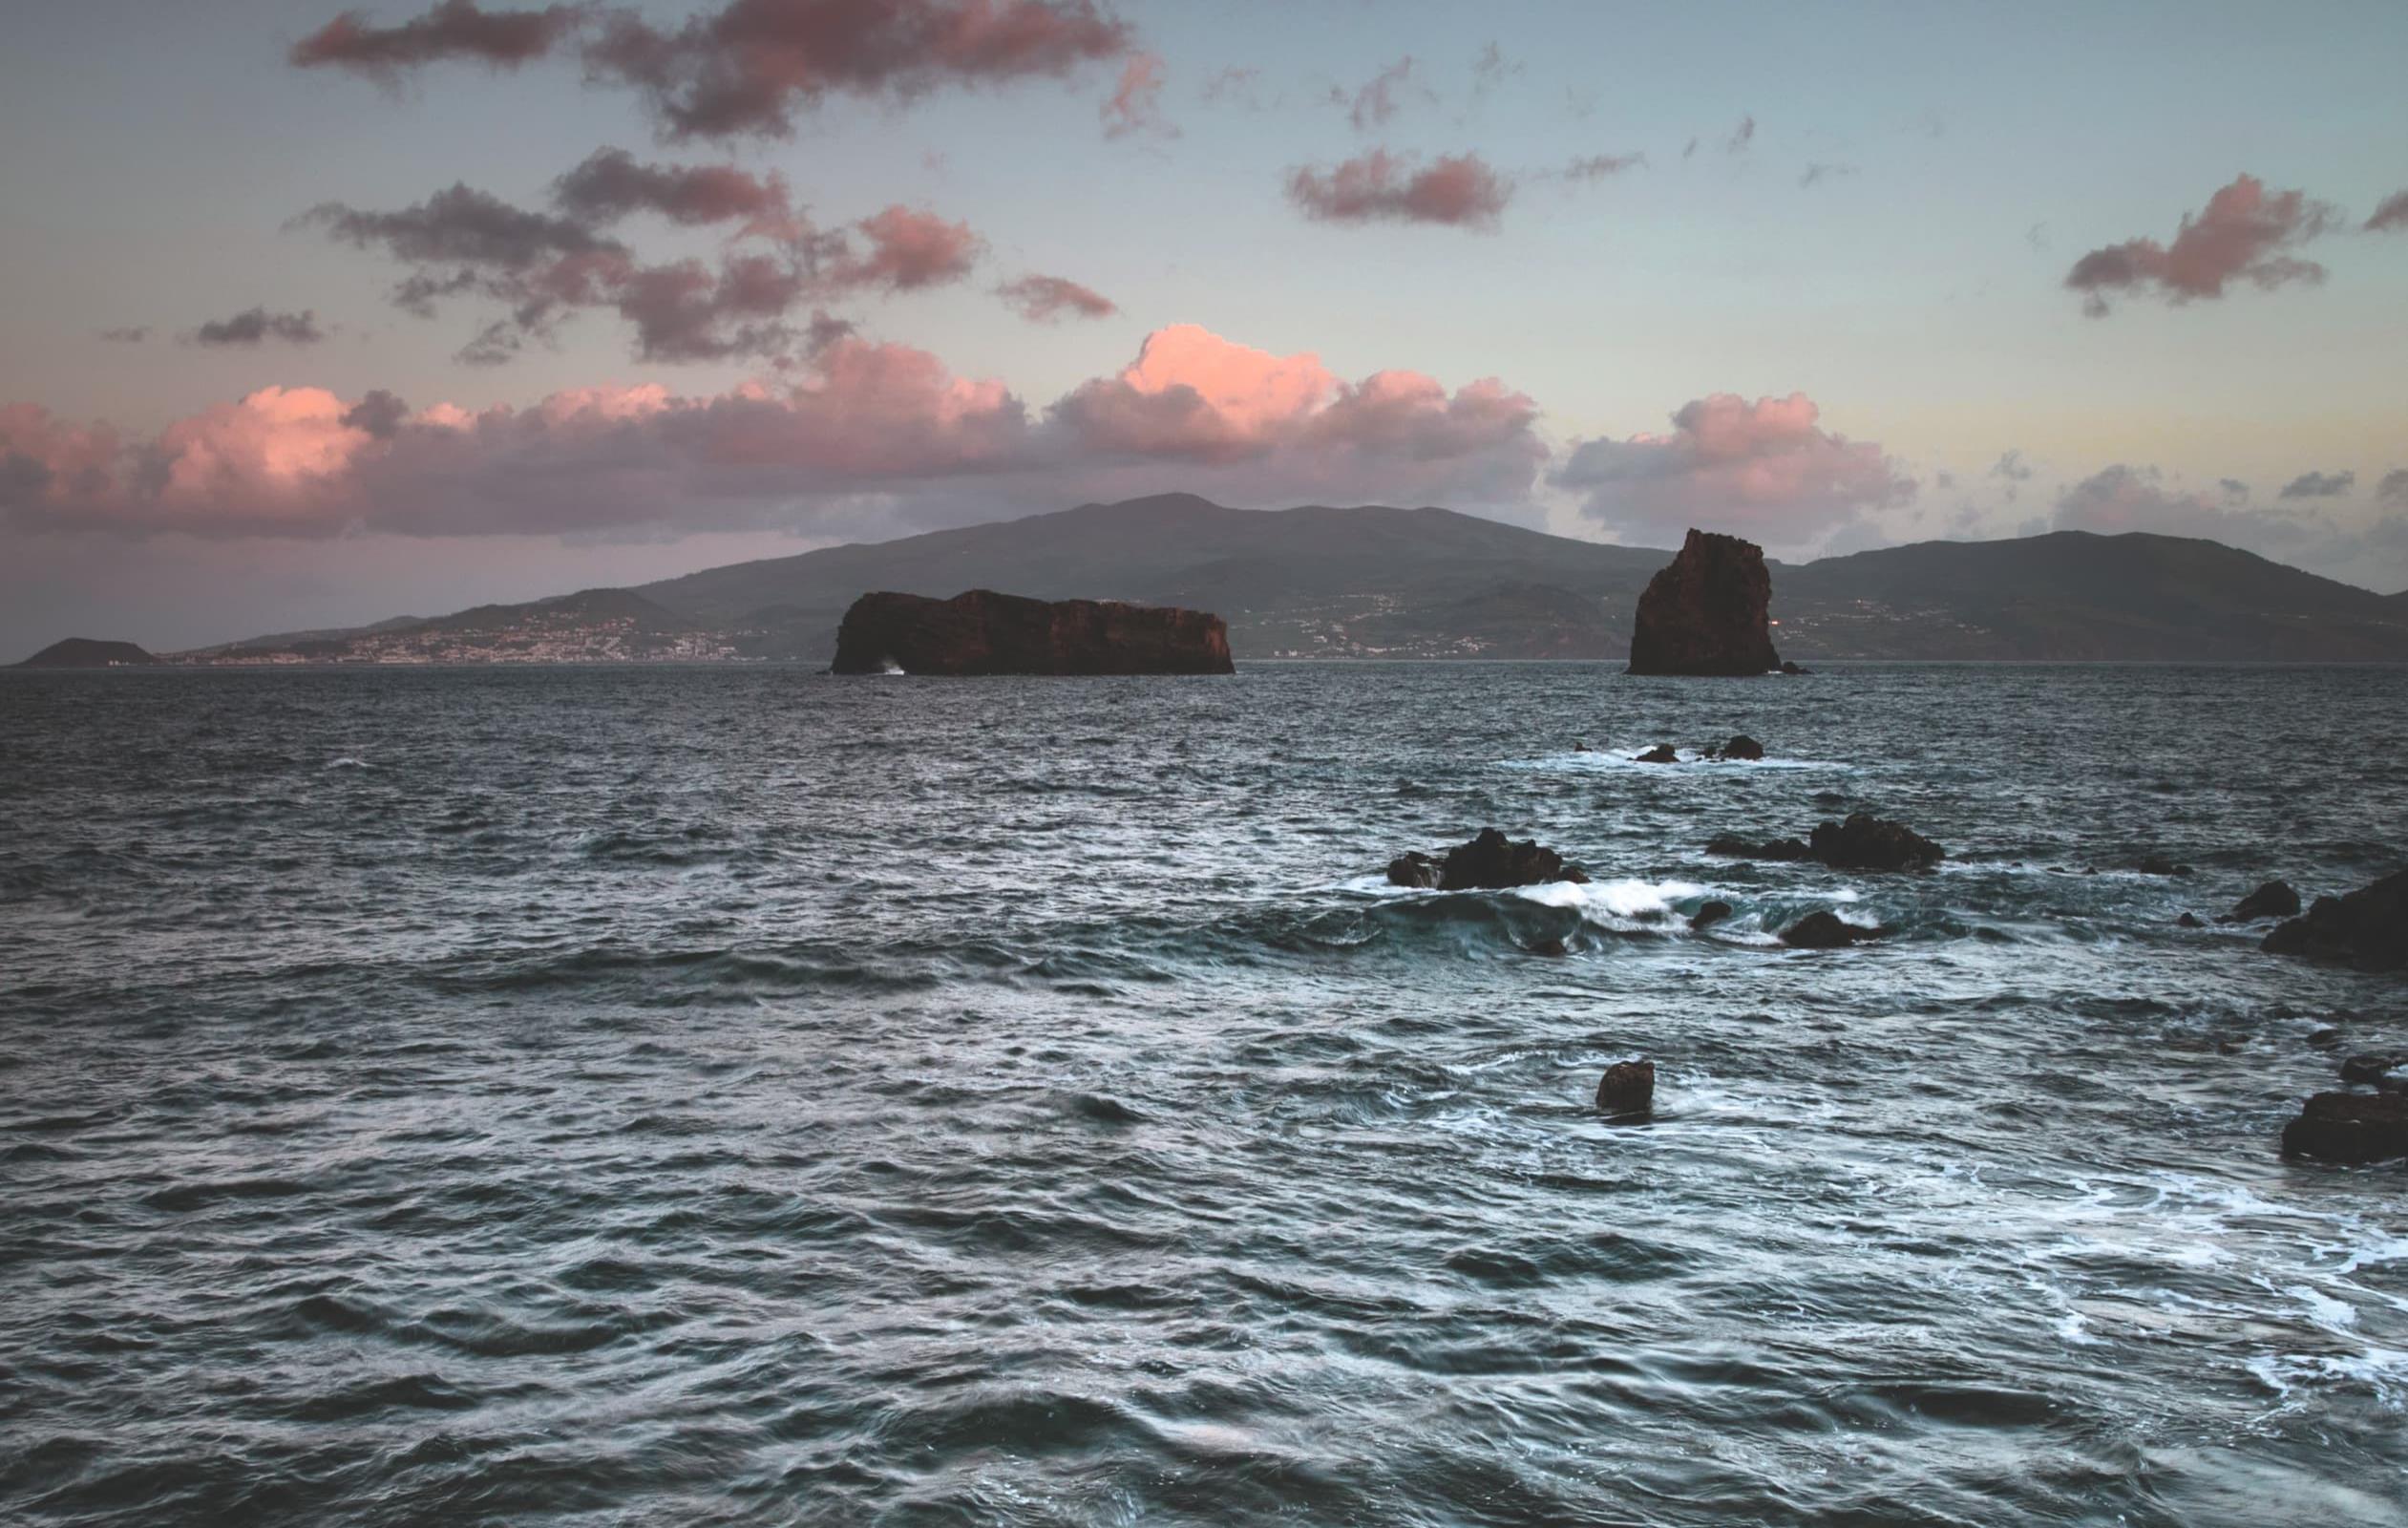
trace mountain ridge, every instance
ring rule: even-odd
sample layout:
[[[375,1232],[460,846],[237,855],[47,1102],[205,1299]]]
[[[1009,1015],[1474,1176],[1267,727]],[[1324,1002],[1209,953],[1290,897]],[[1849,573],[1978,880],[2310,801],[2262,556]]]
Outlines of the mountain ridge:
[[[1626,656],[1636,599],[1672,551],[1579,541],[1437,507],[1303,506],[1278,510],[1233,509],[1189,494],[1165,494],[729,564],[634,586],[306,635],[306,656],[331,659],[352,649],[450,651],[433,638],[459,630],[610,624],[619,649],[648,656],[715,655],[827,660],[844,609],[862,593],[884,589],[946,597],[977,587],[1048,600],[1085,598],[1210,610],[1224,617],[1236,657],[1612,658]],[[1776,639],[1785,656],[1814,659],[2408,661],[2408,592],[2383,596],[2207,541],[2148,534],[2063,531],[2001,541],[1927,541],[1793,563],[1771,562]],[[262,655],[261,638],[179,656]]]

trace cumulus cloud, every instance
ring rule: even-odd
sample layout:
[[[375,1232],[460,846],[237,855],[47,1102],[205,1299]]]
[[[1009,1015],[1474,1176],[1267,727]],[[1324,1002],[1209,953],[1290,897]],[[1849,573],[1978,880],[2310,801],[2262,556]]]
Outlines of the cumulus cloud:
[[[1094,319],[1109,317],[1119,311],[1115,304],[1084,285],[1060,277],[1032,274],[1000,286],[996,292],[1031,323],[1053,323],[1066,316]]]
[[[389,82],[405,70],[452,59],[477,61],[497,68],[516,68],[549,53],[568,40],[584,20],[588,7],[564,5],[519,11],[483,11],[470,0],[443,0],[422,15],[393,28],[374,28],[360,11],[348,11],[293,46],[287,58],[294,67],[339,67]]]
[[[1449,391],[1424,374],[1395,370],[1345,383],[1309,354],[1275,356],[1186,326],[1150,335],[1134,363],[1034,413],[999,382],[957,377],[926,351],[834,333],[792,381],[689,398],[657,385],[564,391],[525,409],[408,408],[388,393],[348,401],[319,388],[268,388],[175,423],[151,439],[125,442],[105,426],[79,426],[23,404],[0,410],[0,514],[18,529],[223,536],[555,534],[658,524],[671,531],[760,524],[870,493],[901,504],[963,495],[999,507],[1145,492],[1173,467],[1198,487],[1257,498],[1341,497],[1507,504],[1525,498],[1546,451],[1534,434],[1535,405],[1492,378]]]
[[[672,138],[792,135],[795,113],[837,94],[904,100],[944,85],[978,86],[1038,76],[1065,76],[1083,64],[1121,57],[1134,45],[1130,28],[1090,0],[730,0],[664,31],[629,11],[608,12],[584,52],[590,76],[632,85],[643,93]]]
[[[904,293],[967,277],[985,246],[971,226],[898,203],[845,228],[816,229],[792,206],[783,181],[729,167],[644,164],[622,151],[605,148],[554,182],[560,214],[523,209],[460,183],[398,212],[378,212],[327,202],[294,221],[418,267],[399,280],[391,297],[405,311],[431,317],[439,300],[469,296],[504,304],[508,316],[488,321],[456,358],[469,365],[496,365],[514,358],[530,340],[550,340],[560,323],[581,309],[610,308],[634,328],[636,355],[653,361],[705,361],[783,354],[799,340],[784,317],[800,304],[868,292]],[[648,265],[602,227],[643,210],[688,226],[735,223],[735,238],[757,234],[774,241],[771,252],[724,254],[715,267],[694,259]]]
[[[2380,203],[2363,225],[2363,231],[2375,232],[2408,229],[2408,189],[2392,194]]]
[[[327,338],[327,331],[318,325],[313,309],[297,312],[271,312],[264,307],[255,307],[225,319],[204,322],[189,337],[191,343],[209,348],[255,348],[270,340],[295,345],[314,345]]]
[[[1153,53],[1139,53],[1129,56],[1113,94],[1098,108],[1107,137],[1114,138],[1140,134],[1157,137],[1177,137],[1177,130],[1161,116],[1160,98],[1165,79],[1165,61]]]
[[[2142,237],[2089,251],[2076,262],[2064,279],[2065,287],[2084,294],[2084,312],[2096,318],[2107,314],[2109,292],[2153,294],[2173,305],[2222,297],[2228,285],[2242,280],[2265,290],[2294,283],[2320,284],[2326,268],[2291,251],[2334,228],[2336,210],[2295,190],[2270,192],[2259,180],[2245,174],[2213,194],[2202,213],[2186,214],[2170,245]]]
[[[1818,406],[1803,393],[1750,401],[1727,393],[1694,400],[1673,414],[1671,433],[1578,440],[1553,481],[1582,495],[1581,514],[1640,541],[1663,544],[1694,526],[1740,533],[1773,546],[1810,547],[1870,510],[1908,501],[1917,490],[1914,480],[1874,442],[1857,442],[1820,428]]]
[[[2304,473],[2284,486],[2278,493],[2278,499],[2290,499],[2334,498],[2346,494],[2355,481],[2354,471],[2345,471],[2330,474],[2313,471]]]
[[[1408,159],[1377,149],[1324,171],[1307,167],[1292,171],[1287,187],[1290,200],[1314,220],[1356,223],[1379,221],[1412,222],[1493,229],[1512,193],[1512,184],[1473,153],[1440,158],[1423,169]]]
[[[554,201],[567,216],[589,224],[606,224],[639,212],[651,212],[684,227],[735,223],[737,236],[756,235],[791,241],[804,237],[804,225],[792,209],[786,185],[777,175],[756,176],[730,165],[684,166],[640,162],[624,150],[605,146],[554,182]]]

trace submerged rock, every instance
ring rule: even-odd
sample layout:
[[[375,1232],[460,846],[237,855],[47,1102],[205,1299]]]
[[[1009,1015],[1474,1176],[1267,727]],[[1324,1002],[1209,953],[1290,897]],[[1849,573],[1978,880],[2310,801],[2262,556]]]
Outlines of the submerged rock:
[[[1732,917],[1735,910],[1729,902],[1719,900],[1712,900],[1705,902],[1691,916],[1690,924],[1692,931],[1700,932]]]
[[[1676,560],[1654,576],[1637,604],[1627,672],[1639,675],[1736,676],[1760,674],[1783,667],[1768,634],[1770,583],[1761,547],[1738,538],[1690,529]]]
[[[1815,827],[1808,842],[1814,858],[1834,868],[1882,870],[1923,869],[1946,858],[1944,848],[1899,823],[1877,818],[1862,812],[1852,814],[1842,823],[1826,822]]]
[[[2291,919],[2269,933],[2260,947],[2268,952],[2346,962],[2370,970],[2408,969],[2408,871],[2401,871],[2343,897],[2318,897],[2304,916]]]
[[[1234,672],[1224,622],[1209,612],[1084,600],[1050,602],[973,589],[947,601],[889,591],[863,595],[848,609],[839,627],[834,674],[873,674],[898,668],[911,674],[955,675],[1043,674],[1047,675],[1221,674]]]
[[[1804,917],[1780,935],[1783,944],[1792,948],[1810,949],[1827,949],[1847,947],[1855,944],[1884,938],[1891,931],[1886,927],[1869,928],[1847,923],[1828,911],[1816,911]]]
[[[1661,744],[1635,756],[1633,761],[1651,764],[1671,764],[1679,762],[1677,752],[1671,744]]]
[[[2284,1156],[2304,1156],[2335,1162],[2366,1163],[2408,1155],[2408,1095],[2388,1093],[2371,1093],[2329,1092],[2313,1094],[2282,1134],[2281,1148]]]
[[[2194,929],[2207,926],[2195,914],[2186,910],[2177,920],[2178,926]]]
[[[1649,1113],[1652,1109],[1655,1070],[1651,1061],[1638,1060],[1617,1063],[1608,1068],[1601,1078],[1595,1095],[1595,1108],[1604,1113],[1621,1114]]]
[[[1585,883],[1589,878],[1553,850],[1529,839],[1513,842],[1496,828],[1487,828],[1467,842],[1447,851],[1443,860],[1414,851],[1399,857],[1388,865],[1387,878],[1391,884],[1438,890],[1500,889],[1556,881]]]
[[[2218,921],[2225,923],[2251,922],[2265,919],[2296,917],[2301,910],[2301,901],[2295,889],[2282,881],[2270,881],[2240,900],[2229,912]]]
[[[1722,835],[1711,839],[1705,848],[1707,853],[1725,857],[1785,861],[1806,860],[1811,858],[1811,851],[1806,843],[1797,838],[1773,839],[1758,842],[1733,835]]]
[[[2339,1077],[2346,1083],[2371,1083],[2403,1065],[2403,1057],[2379,1054],[2365,1053],[2352,1056],[2344,1060],[2339,1069]]]
[[[1727,760],[1758,761],[1764,759],[1764,752],[1762,743],[1744,734],[1737,734],[1726,740],[1717,749],[1712,751],[1713,756]]]
[[[2173,877],[2186,877],[2194,873],[2191,866],[2178,863],[2165,855],[2153,853],[2143,857],[2137,863],[2135,867],[2140,874]]]

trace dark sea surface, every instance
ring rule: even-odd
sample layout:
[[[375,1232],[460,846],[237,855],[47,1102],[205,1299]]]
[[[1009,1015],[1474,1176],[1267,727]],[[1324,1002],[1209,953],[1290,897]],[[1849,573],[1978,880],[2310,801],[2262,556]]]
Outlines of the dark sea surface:
[[[2277,1133],[2346,1053],[2408,1042],[2408,984],[2260,954],[2261,926],[2180,929],[2277,875],[2312,895],[2362,885],[2408,857],[2408,675],[2395,669],[1877,667],[1788,681],[1643,681],[1598,666],[1261,666],[1211,680],[836,680],[792,668],[193,671],[0,676],[0,1522],[35,1524],[2383,1523],[2408,1515],[2408,1170],[2284,1163]],[[1715,833],[1794,834],[1857,806],[1903,818],[1951,850],[1937,873],[1890,877],[1708,859]],[[1392,892],[1384,861],[1494,825],[1558,846],[1596,880],[1492,895]],[[1902,932],[1849,952],[1786,953],[1765,932],[1819,907]],[[1700,746],[1739,730],[1767,743],[1764,763],[1646,767],[1572,747]],[[1617,1124],[1590,1106],[1602,1068],[1642,1054],[1659,1069],[1655,1118]],[[1684,915],[1713,896],[1739,916],[1700,937]],[[2133,873],[2150,850],[2198,867],[2186,880]]]

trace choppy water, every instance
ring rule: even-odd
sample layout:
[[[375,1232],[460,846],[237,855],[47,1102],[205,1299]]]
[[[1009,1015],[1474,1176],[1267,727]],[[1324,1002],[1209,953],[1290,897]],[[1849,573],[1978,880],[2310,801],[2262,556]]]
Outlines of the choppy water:
[[[2397,670],[1864,668],[1795,682],[1645,682],[1593,666],[1256,667],[1228,681],[838,681],[788,669],[105,674],[0,678],[0,1517],[35,1523],[2397,1523],[2408,1506],[2408,1170],[2285,1165],[2275,1135],[2335,1063],[2306,1037],[2338,1024],[2351,1050],[2408,1039],[2400,982],[2262,957],[2248,931],[2180,931],[2271,875],[2335,891],[2398,867],[2408,816],[2408,684]],[[1953,851],[1938,874],[1890,879],[1705,858],[1715,832],[1792,833],[1857,805],[1902,817]],[[1462,896],[1388,892],[1380,866],[1494,823],[1584,860],[1596,884]],[[1786,954],[1763,932],[1818,906],[1905,927],[1892,944]],[[1570,748],[1704,742],[1736,730],[1767,742],[1764,763],[1643,768]],[[1658,1117],[1616,1125],[1588,1108],[1598,1071],[1635,1053],[1658,1064]],[[2118,870],[2147,849],[2197,865],[2189,881]],[[1678,916],[1712,895],[1740,916],[1701,938]]]

